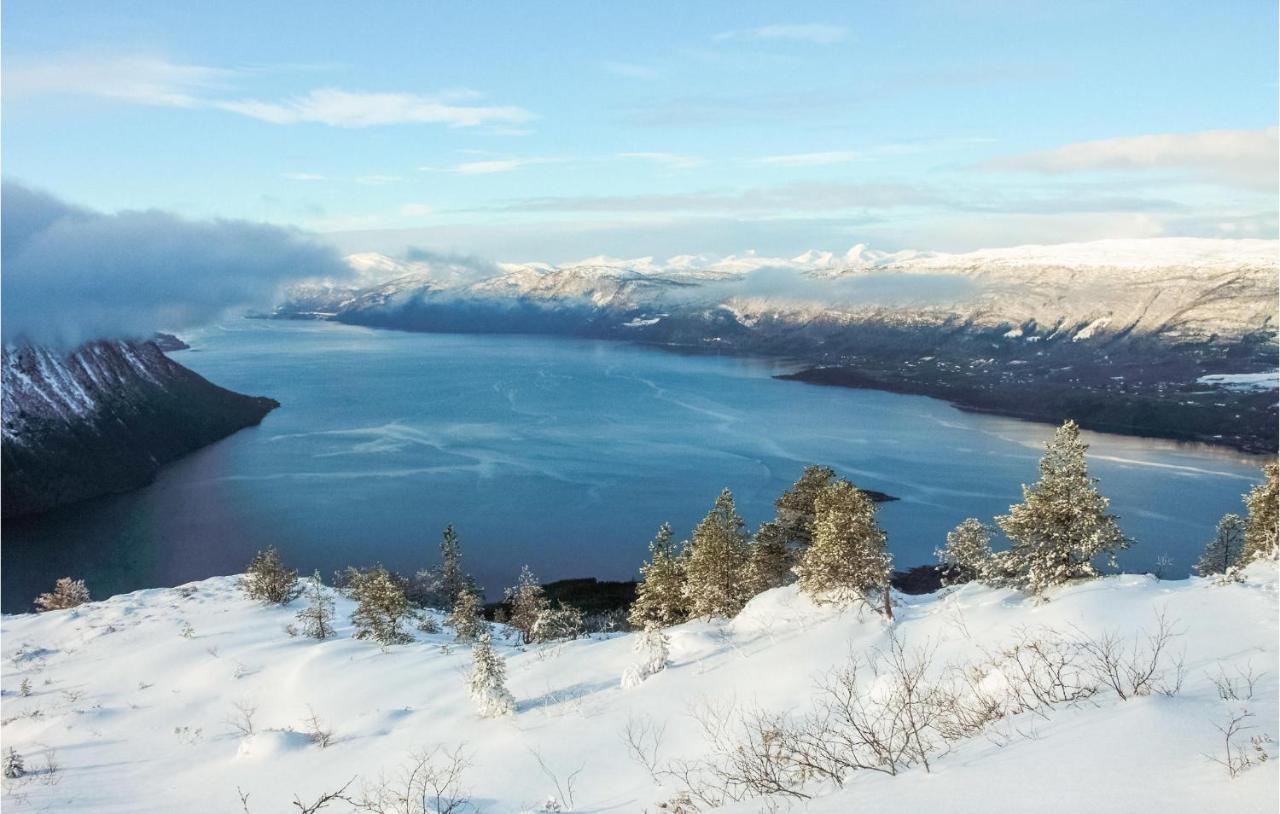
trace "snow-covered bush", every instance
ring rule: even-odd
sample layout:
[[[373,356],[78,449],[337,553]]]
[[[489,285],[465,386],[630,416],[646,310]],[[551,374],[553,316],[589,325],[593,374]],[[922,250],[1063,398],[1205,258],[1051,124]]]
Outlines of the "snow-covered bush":
[[[687,619],[687,605],[684,593],[685,578],[682,560],[672,540],[672,530],[669,524],[664,523],[649,546],[650,561],[641,566],[641,578],[636,589],[636,597],[630,609],[629,619],[631,626],[640,627],[652,622],[665,626],[677,624]]]
[[[548,607],[539,612],[530,632],[531,642],[545,642],[577,638],[581,635],[583,622],[581,611],[577,607],[561,605],[556,607]]]
[[[892,561],[885,549],[886,535],[875,520],[875,506],[868,496],[846,481],[838,481],[826,487],[818,495],[815,503],[816,515],[812,544],[805,550],[797,569],[800,589],[816,601],[844,603],[866,598],[871,591],[887,591]]]
[[[992,568],[991,529],[975,518],[968,518],[947,534],[945,546],[934,552],[938,560],[943,585],[954,585],[974,581],[987,581]]]
[[[666,668],[669,656],[669,640],[660,627],[651,622],[636,639],[635,648],[641,660],[627,668],[622,677],[621,685],[624,689],[637,686],[648,678]]]
[[[1116,553],[1131,543],[1118,526],[1115,516],[1108,512],[1109,500],[1097,491],[1096,479],[1089,477],[1085,456],[1088,446],[1080,439],[1078,425],[1068,420],[1056,432],[1039,464],[1041,478],[1035,485],[1023,487],[1023,502],[1011,507],[1008,515],[997,517],[996,522],[1011,542],[1011,548],[1000,557],[1000,566],[1021,589],[1039,595],[1050,587],[1078,579],[1100,575],[1092,560],[1105,555],[1114,568]]]
[[[90,601],[90,594],[83,580],[74,580],[69,577],[64,577],[57,580],[53,592],[40,594],[35,600],[35,604],[39,612],[71,608]]]
[[[734,616],[750,598],[744,578],[748,552],[745,523],[737,512],[731,491],[726,488],[721,493],[710,511],[694,530],[691,541],[685,550],[683,595],[691,616],[705,618]]]
[[[481,614],[480,602],[475,592],[468,588],[464,588],[459,592],[445,623],[455,631],[456,640],[463,643],[472,642],[478,638],[482,631],[487,630],[487,626]]]
[[[326,590],[319,572],[315,571],[308,580],[303,593],[308,604],[296,614],[301,634],[310,638],[324,640],[337,634],[333,624],[334,616],[334,602]]]
[[[12,779],[17,779],[23,777],[26,773],[23,758],[13,747],[8,747],[5,753],[3,774],[5,778]]]
[[[247,568],[244,576],[241,581],[241,587],[250,598],[276,604],[287,604],[299,595],[297,570],[286,569],[277,551],[273,547],[256,554]]]
[[[360,573],[351,587],[351,596],[358,604],[351,617],[355,628],[354,637],[358,639],[373,639],[383,646],[412,642],[412,636],[400,626],[410,612],[410,607],[404,591],[403,583],[383,567],[379,566]]]
[[[473,649],[473,665],[469,680],[469,689],[470,695],[482,717],[497,717],[514,713],[514,699],[505,686],[505,662],[493,649],[490,635],[486,630],[479,637]]]
[[[1235,513],[1228,513],[1219,521],[1214,538],[1208,544],[1193,569],[1197,575],[1206,576],[1225,574],[1233,569],[1240,560],[1243,548],[1246,528],[1245,520]]]
[[[529,643],[534,640],[534,627],[540,615],[547,609],[549,604],[543,589],[527,565],[522,568],[517,585],[507,589],[505,593],[505,599],[509,608],[508,624],[520,633],[523,643]]]

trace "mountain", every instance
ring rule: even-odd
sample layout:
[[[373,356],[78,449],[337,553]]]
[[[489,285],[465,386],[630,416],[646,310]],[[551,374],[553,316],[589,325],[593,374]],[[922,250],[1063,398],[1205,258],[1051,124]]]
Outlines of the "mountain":
[[[220,388],[165,356],[154,341],[92,341],[70,352],[29,344],[15,344],[3,348],[3,429],[0,444],[3,466],[3,517],[9,518],[32,514],[105,494],[127,491],[151,481],[161,465],[258,422],[279,404],[272,399],[246,396]]]
[[[1094,429],[1226,444],[1251,451],[1276,450],[1276,401],[1269,391],[1234,392],[1212,377],[1263,373],[1276,369],[1278,241],[1169,238],[1012,247],[959,254],[907,251],[884,253],[859,244],[843,254],[812,251],[790,258],[689,255],[662,260],[598,257],[560,267],[545,263],[443,264],[367,254],[347,258],[361,279],[355,284],[321,283],[298,289],[273,315],[279,318],[321,318],[375,327],[442,332],[532,332],[627,340],[683,349],[782,356],[808,365],[794,377],[812,383],[885,389],[945,398],[965,407],[1048,421],[1071,417]]]

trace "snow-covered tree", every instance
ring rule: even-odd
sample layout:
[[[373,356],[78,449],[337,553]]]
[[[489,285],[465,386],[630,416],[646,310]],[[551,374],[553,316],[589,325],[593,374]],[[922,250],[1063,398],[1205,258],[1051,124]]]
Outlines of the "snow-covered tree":
[[[464,589],[471,587],[471,579],[462,571],[460,546],[453,526],[449,525],[444,530],[440,547],[441,555],[441,591],[448,605],[445,609],[451,608],[452,604]]]
[[[636,597],[630,609],[629,621],[633,627],[643,627],[650,621],[664,627],[686,621],[688,615],[684,593],[685,576],[682,560],[672,540],[672,530],[669,524],[664,523],[649,546],[650,560],[641,567],[641,578],[636,590]]]
[[[635,641],[635,649],[640,657],[639,661],[627,668],[622,677],[621,686],[627,688],[637,686],[648,678],[666,668],[669,657],[669,640],[657,623],[649,622]]]
[[[765,521],[758,529],[750,542],[746,575],[747,592],[751,596],[789,583],[793,577],[792,570],[794,563],[793,555],[789,546],[787,533],[777,521]]]
[[[493,650],[490,634],[486,630],[479,637],[473,649],[473,665],[469,681],[469,689],[470,695],[482,717],[496,717],[511,714],[514,710],[514,699],[505,686],[505,661]]]
[[[837,481],[822,489],[815,502],[816,517],[812,542],[805,551],[796,569],[800,589],[817,601],[845,603],[866,598],[873,591],[887,592],[892,560],[886,549],[886,536],[875,519],[876,507],[869,497],[846,481]]]
[[[333,624],[334,614],[334,602],[325,588],[318,569],[308,580],[302,592],[308,604],[295,615],[298,620],[300,632],[307,637],[324,640],[337,634]]]
[[[74,580],[69,577],[58,578],[52,592],[40,594],[35,600],[35,604],[39,612],[71,608],[90,601],[90,594],[83,580]]]
[[[286,568],[277,551],[273,547],[255,554],[241,581],[242,589],[250,598],[276,604],[287,604],[299,595],[297,571]]]
[[[520,632],[523,642],[527,644],[533,640],[533,630],[539,616],[549,605],[545,592],[527,565],[522,568],[517,585],[506,590],[505,597],[509,610],[508,624]]]
[[[545,642],[566,639],[575,639],[582,634],[583,620],[581,611],[576,607],[564,605],[553,607],[545,607],[539,612],[530,632],[531,642]]]
[[[358,604],[352,615],[356,639],[373,639],[383,646],[412,642],[412,636],[401,627],[402,623],[410,615],[410,605],[406,597],[403,583],[381,565],[358,574],[351,588],[351,594]]]
[[[976,518],[968,518],[946,535],[946,546],[935,551],[940,567],[943,585],[953,585],[973,581],[984,581],[988,576],[992,566],[991,529]]]
[[[487,626],[481,614],[481,606],[479,598],[474,591],[467,587],[460,590],[449,614],[446,619],[446,624],[454,630],[457,641],[463,643],[474,642],[483,631],[487,630]]]
[[[1278,512],[1280,468],[1275,461],[1264,466],[1264,482],[1254,487],[1244,498],[1248,513],[1241,560],[1244,564],[1266,558],[1275,559],[1280,552],[1277,534]]]
[[[1088,446],[1080,438],[1078,425],[1068,420],[1056,432],[1039,464],[1040,480],[1032,486],[1023,485],[1023,502],[1011,507],[1008,515],[997,517],[996,522],[1011,542],[1011,548],[1000,558],[1011,579],[1023,589],[1039,595],[1049,587],[1077,579],[1100,575],[1092,560],[1105,555],[1113,567],[1115,554],[1132,543],[1118,526],[1115,516],[1108,512],[1109,500],[1098,492],[1095,478],[1089,477],[1085,456]]]
[[[23,758],[13,747],[8,747],[5,753],[3,774],[5,778],[12,779],[17,779],[23,777],[26,773]]]
[[[830,467],[811,465],[805,468],[800,478],[775,501],[776,523],[783,534],[788,546],[803,547],[811,543],[815,518],[815,502],[818,494],[836,479],[836,473]]]
[[[1245,520],[1235,513],[1225,514],[1218,524],[1214,538],[1210,541],[1193,569],[1200,577],[1226,573],[1240,561],[1245,536],[1246,526]]]
[[[748,551],[745,523],[737,512],[731,491],[725,488],[716,500],[712,509],[695,529],[685,557],[685,575],[684,596],[691,616],[709,618],[719,616],[731,617],[739,611],[749,596],[745,582],[745,569]]]

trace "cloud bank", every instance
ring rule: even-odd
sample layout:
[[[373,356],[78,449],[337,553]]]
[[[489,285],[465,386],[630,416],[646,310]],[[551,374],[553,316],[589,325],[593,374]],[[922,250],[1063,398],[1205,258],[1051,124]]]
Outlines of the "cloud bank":
[[[298,231],[240,221],[191,221],[157,210],[102,213],[70,205],[53,196],[7,180],[2,185],[0,247],[3,258],[1,327],[5,341],[28,340],[66,346],[96,338],[148,335],[157,330],[181,330],[209,323],[238,308],[269,305],[282,285],[310,277],[344,278],[351,272],[337,253]]]

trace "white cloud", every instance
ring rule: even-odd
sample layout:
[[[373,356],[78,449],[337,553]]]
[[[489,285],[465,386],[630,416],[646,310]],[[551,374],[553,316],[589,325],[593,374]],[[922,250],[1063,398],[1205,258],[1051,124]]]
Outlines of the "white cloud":
[[[788,25],[775,25],[721,32],[713,37],[717,41],[750,40],[778,40],[804,42],[820,45],[830,45],[844,40],[848,33],[846,27],[824,24],[792,24]]]
[[[420,203],[407,203],[401,206],[400,211],[401,215],[409,217],[415,217],[428,216],[434,212],[433,207]]]
[[[619,154],[618,158],[648,161],[677,169],[691,169],[702,165],[706,163],[700,158],[666,152],[628,152]]]
[[[1232,185],[1275,190],[1279,168],[1277,127],[1258,130],[1222,130],[1175,134],[1159,134],[1107,139],[1071,144],[1053,149],[992,160],[982,165],[987,169],[1028,171],[1049,174],[1060,174],[1095,171],[1184,171],[1197,179]]]
[[[777,155],[769,156],[759,159],[761,163],[785,166],[817,166],[852,162],[862,160],[862,154],[854,151],[829,151],[821,152]]]
[[[455,127],[467,127],[496,122],[519,123],[534,118],[529,111],[513,106],[489,106],[457,104],[448,96],[430,96],[402,93],[370,93],[350,92],[334,88],[325,88],[282,102],[265,102],[254,100],[222,101],[209,103],[214,107],[276,124],[318,123],[336,127],[353,128],[410,123],[437,123]]]
[[[6,65],[4,75],[4,93],[10,100],[26,96],[65,94],[96,96],[149,105],[183,107],[200,106],[198,95],[223,87],[238,72],[203,66],[178,64],[156,57],[126,57],[106,59],[94,59],[79,57],[62,57],[36,62],[18,62]]]

